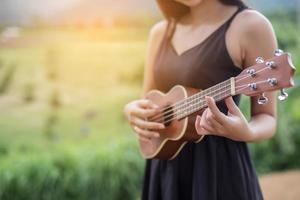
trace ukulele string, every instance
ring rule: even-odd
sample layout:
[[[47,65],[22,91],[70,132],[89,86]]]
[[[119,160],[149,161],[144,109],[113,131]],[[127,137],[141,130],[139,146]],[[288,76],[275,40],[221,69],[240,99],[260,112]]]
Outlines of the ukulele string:
[[[159,118],[158,119],[159,121],[164,120],[164,119],[169,117],[175,114],[178,114],[178,112],[184,111],[188,109],[187,105],[188,106],[189,105],[190,107],[199,104],[199,100],[200,101],[205,99],[205,96],[210,96],[213,94],[211,93],[209,94],[204,94],[199,97],[194,99],[189,102],[178,107],[173,107],[176,109],[170,109],[169,112],[163,115]],[[215,95],[216,96],[222,95],[224,93],[229,92],[229,88],[226,90],[222,90],[225,88],[220,88],[218,91],[216,90],[212,93],[216,93]],[[217,93],[215,92],[219,92]]]
[[[188,101],[192,96],[185,98],[173,104],[163,108],[156,110],[159,112],[160,112],[159,114],[152,116],[152,118],[148,119],[151,121],[156,119],[154,118],[159,116],[157,115],[164,115],[169,112],[171,111],[169,109],[171,108],[179,105],[179,107],[187,105],[183,103],[187,103],[189,102],[185,102],[183,101]],[[194,95],[201,95],[201,93],[203,93],[214,92],[216,91],[208,91],[210,90],[214,87],[218,86],[216,85],[214,86],[210,87],[212,88],[206,88],[208,89],[201,91],[201,92]],[[219,85],[223,84],[228,81],[230,80],[226,80],[218,84]],[[221,88],[216,89],[218,90]],[[162,112],[159,111],[164,111]],[[178,104],[182,104],[180,105]]]
[[[184,103],[183,102],[187,100],[191,97],[189,97],[181,100],[169,106],[162,109],[157,110],[159,111],[163,111],[156,115],[155,115],[151,117],[153,118],[147,119],[151,121],[156,120],[162,117],[165,117],[166,114],[173,112],[174,111],[170,108],[177,106],[178,104],[183,103],[183,104],[182,104],[177,108],[179,109],[195,101],[195,100],[199,100],[199,99],[203,98],[203,95],[200,95],[200,96],[192,100],[190,101],[192,102],[186,102]],[[246,78],[247,78],[251,77],[251,74],[246,74],[245,76],[240,78],[240,79],[235,80],[235,83],[237,83],[242,80]],[[208,92],[213,93],[221,89],[224,89],[229,86],[227,85],[226,85],[221,88],[218,88],[214,91],[210,91]],[[264,67],[256,72],[257,74],[269,68],[270,67]],[[224,81],[217,85],[225,84],[224,83],[228,81],[229,81],[229,79]],[[208,94],[206,94],[206,96],[211,96]],[[203,93],[204,94],[206,90],[204,90]],[[238,86],[235,88],[240,87],[242,86]],[[209,87],[208,89],[210,89]]]
[[[252,76],[251,74],[245,74],[245,76],[240,78],[241,79],[238,79],[234,82],[237,83],[242,80],[246,78],[248,78]],[[265,67],[261,69],[256,72],[255,74],[257,74],[267,69],[269,69],[269,67]]]
[[[162,122],[160,123],[165,123],[166,124],[173,121],[173,120],[178,119],[176,115],[174,114],[172,117],[172,118]],[[245,86],[245,88],[242,88],[236,91],[240,91],[245,89],[249,86]],[[204,104],[206,103],[204,102],[205,103],[202,102],[201,102],[205,108],[206,107],[208,106]]]
[[[148,120],[152,121],[156,121],[155,120],[163,118],[168,117],[168,114],[173,113],[173,111],[172,107],[176,108],[176,110],[177,110],[181,109],[190,104],[194,102],[194,101],[198,101],[206,96],[210,96],[215,93],[219,92],[219,91],[227,88],[228,90],[229,85],[225,85],[225,86],[220,87],[215,90],[211,91],[208,91],[204,90],[203,93],[198,93],[199,97],[192,99],[185,98],[184,100],[186,101],[186,102],[178,106],[175,104],[172,105],[165,108],[163,109],[167,111],[161,112],[161,113],[156,115],[150,119]],[[224,82],[225,84],[225,81]],[[189,100],[191,101],[188,101]]]
[[[269,80],[262,80],[264,81],[259,81],[255,83],[258,84],[269,82],[267,81]],[[248,84],[243,84],[245,85],[237,86],[236,87],[236,88],[240,87],[244,87],[247,86],[248,88]]]
[[[168,118],[161,119],[164,121],[160,121],[160,123],[168,123],[174,120],[174,119],[178,119],[176,120],[181,119],[177,117],[181,115],[179,114],[185,114],[189,112],[189,113],[193,113],[197,111],[198,109],[197,110],[193,109],[194,110],[189,109],[183,110],[182,110],[171,115],[168,117],[172,117],[168,119]],[[205,107],[206,105],[206,101],[202,101],[202,102],[195,103],[197,104],[201,107],[202,107],[201,109]],[[224,92],[222,92],[218,95],[220,95]],[[166,119],[168,120],[165,121],[165,119]]]
[[[162,123],[167,123],[174,120],[174,119],[178,119],[177,116],[178,116],[178,112],[174,112],[176,113],[174,115],[170,115],[167,117],[169,117],[172,116],[173,118],[167,120],[166,122],[163,121],[160,123],[164,122]],[[243,85],[238,87],[244,87],[237,90],[236,91],[238,92],[243,90],[247,88],[248,88],[248,84]],[[200,102],[196,102],[196,104],[201,104],[200,105],[200,106],[204,106],[206,102],[207,101],[202,102],[204,101]],[[268,80],[264,80],[266,81],[260,81],[256,83],[259,84],[260,84],[268,82]],[[182,114],[189,111],[189,109],[185,109],[187,110],[180,111],[183,112],[180,114]],[[218,96],[222,94],[222,92],[216,95],[217,96]],[[191,103],[191,107],[194,106],[195,104],[193,105]],[[166,118],[168,118],[166,117],[161,120],[164,120]],[[226,91],[227,90],[223,91],[226,92]],[[201,105],[202,104],[204,105]]]
[[[163,122],[165,121],[160,122],[163,123],[161,122],[166,123],[173,121],[174,119],[178,119],[177,116],[178,116],[178,112],[175,112],[175,114],[167,116],[169,117],[171,116],[174,118],[168,119],[167,121]],[[249,87],[248,84],[243,85],[238,87],[244,87],[242,88],[241,88],[237,90],[236,91],[238,92],[243,90]],[[206,101],[202,102],[204,101],[200,102],[196,102],[196,104],[201,104],[199,105],[202,106],[206,107],[208,106],[204,104],[206,104]],[[260,84],[268,82],[268,80],[264,80],[266,81],[260,81],[255,84]],[[181,114],[185,113],[192,110],[187,109],[185,110],[181,111],[182,112]],[[222,92],[216,95],[217,96],[218,96],[222,94]],[[194,106],[195,104],[193,105],[191,103],[191,107]],[[227,92],[225,91],[227,90],[223,91],[223,92]]]
[[[189,111],[189,108],[181,107],[183,108],[182,110],[177,108],[176,108],[174,113],[172,109],[170,113],[170,114],[162,116],[162,117],[157,120],[159,121],[153,121],[156,122],[162,122],[166,119],[169,119],[167,118],[172,117],[176,115],[177,117],[182,111],[181,115],[182,114],[186,112]],[[193,101],[189,102],[191,103],[190,105],[191,107],[197,105],[198,103],[200,106],[202,102],[198,100],[201,100],[202,97],[204,101],[205,96],[208,96],[206,95],[202,95],[201,98],[196,98],[199,99],[195,102],[197,103],[192,103]],[[231,88],[227,88],[227,90],[223,90],[215,95],[215,96],[219,98],[223,96],[221,95],[223,95],[230,91],[228,90]],[[224,88],[219,88],[222,89]],[[173,119],[175,118],[170,118]],[[215,90],[214,92],[216,92]]]

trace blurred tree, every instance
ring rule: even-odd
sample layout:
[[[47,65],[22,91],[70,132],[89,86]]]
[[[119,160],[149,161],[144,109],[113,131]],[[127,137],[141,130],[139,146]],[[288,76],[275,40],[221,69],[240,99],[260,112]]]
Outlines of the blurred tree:
[[[297,15],[296,11],[283,10],[279,10],[279,11],[270,12],[266,14],[267,16],[271,21],[274,27],[277,36],[279,48],[283,49],[284,50],[289,50],[297,48],[298,44],[299,44],[298,31],[296,27],[297,19]]]
[[[47,119],[46,120],[45,126],[45,130],[44,132],[46,137],[52,141],[57,142],[59,136],[57,133],[56,128],[55,128],[59,120],[58,113],[60,108],[62,104],[61,103],[60,94],[58,90],[56,88],[52,93],[49,100],[50,112],[50,113]]]
[[[0,83],[0,95],[5,93],[8,89],[12,82],[14,74],[15,74],[17,66],[16,64],[11,64],[9,68],[7,70],[2,79]]]
[[[34,101],[35,99],[35,87],[34,83],[30,81],[31,82],[26,83],[24,87],[24,94],[23,99],[25,103],[30,103]]]
[[[300,0],[297,0],[297,17],[298,27],[299,32],[300,30]]]
[[[44,133],[47,139],[48,139],[53,142],[58,142],[59,136],[56,131],[56,125],[58,121],[58,117],[57,112],[53,111],[49,114],[49,115],[46,120],[45,126]]]
[[[60,95],[59,91],[56,88],[55,91],[54,89],[50,98],[50,102],[49,102],[51,109],[55,110],[62,106]]]
[[[3,68],[4,64],[3,60],[0,58],[0,69]]]
[[[58,57],[59,53],[57,49],[52,47],[53,48],[48,49],[46,53],[46,63],[47,77],[49,80],[53,80],[53,81],[58,79],[58,67],[59,59]]]
[[[59,91],[55,86],[57,85],[58,77],[59,54],[59,53],[57,49],[58,48],[52,47],[47,50],[46,55],[46,64],[45,62],[47,73],[47,77],[51,83],[52,85],[52,92],[50,98],[49,96],[49,101],[50,113],[46,121],[45,128],[45,134],[47,138],[55,142],[57,142],[59,136],[56,132],[55,128],[59,120],[58,114],[59,110],[59,109],[62,105]]]

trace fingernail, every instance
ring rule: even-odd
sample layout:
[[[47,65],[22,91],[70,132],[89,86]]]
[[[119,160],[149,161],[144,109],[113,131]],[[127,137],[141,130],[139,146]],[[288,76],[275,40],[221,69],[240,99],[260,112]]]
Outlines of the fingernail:
[[[162,124],[161,126],[160,124],[160,128],[163,128],[161,129],[165,128],[165,125]]]
[[[154,136],[157,138],[160,137],[160,136],[157,132]]]

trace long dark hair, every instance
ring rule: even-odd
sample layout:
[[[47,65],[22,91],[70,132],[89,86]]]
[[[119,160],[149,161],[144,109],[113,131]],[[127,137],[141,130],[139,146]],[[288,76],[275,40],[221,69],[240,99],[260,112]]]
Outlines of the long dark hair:
[[[162,12],[167,19],[169,19],[173,18],[177,19],[181,17],[189,12],[189,7],[186,6],[173,0],[157,0],[157,1]],[[241,0],[218,0],[222,3],[228,5],[235,5],[240,7],[241,6],[245,6],[244,2]]]

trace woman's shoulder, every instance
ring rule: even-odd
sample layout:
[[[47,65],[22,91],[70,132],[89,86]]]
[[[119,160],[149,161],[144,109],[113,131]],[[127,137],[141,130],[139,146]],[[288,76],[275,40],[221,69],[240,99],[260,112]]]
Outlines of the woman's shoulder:
[[[274,32],[273,29],[271,22],[261,13],[256,10],[248,9],[239,13],[236,17],[232,24],[232,28],[237,30],[238,34],[243,34],[239,36],[245,36],[250,37],[257,36],[261,36],[261,34],[271,34]]]
[[[228,41],[229,52],[234,61],[237,66],[241,66],[244,65],[248,66],[251,64],[249,60],[253,60],[255,56],[261,56],[268,57],[272,55],[269,53],[274,51],[277,45],[276,37],[271,23],[264,15],[259,12],[255,10],[248,9],[239,13],[232,22],[230,28],[228,32]]]
[[[167,26],[168,22],[166,20],[162,20],[158,22],[151,27],[150,33],[149,35],[150,39],[154,39],[155,42],[160,41],[160,38],[161,40],[167,28]]]
[[[150,55],[151,57],[155,57],[154,56],[158,50],[159,47],[163,39],[165,32],[167,29],[168,23],[166,20],[162,20],[153,25],[150,31],[149,36],[148,44]]]

